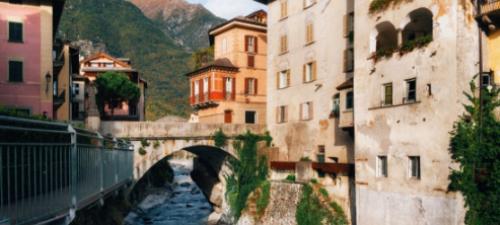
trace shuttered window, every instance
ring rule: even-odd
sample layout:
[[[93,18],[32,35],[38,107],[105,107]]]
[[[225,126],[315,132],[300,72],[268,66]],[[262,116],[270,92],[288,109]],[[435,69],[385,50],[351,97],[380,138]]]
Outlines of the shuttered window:
[[[283,123],[287,122],[288,107],[286,106],[280,106],[278,107],[277,108],[276,114],[277,118],[277,123]]]
[[[258,92],[258,84],[257,79],[253,78],[246,78],[245,81],[245,94],[248,95],[256,95]]]
[[[353,72],[354,70],[354,48],[351,48],[344,50],[344,72]]]
[[[255,56],[253,55],[248,55],[247,57],[247,61],[248,67],[255,67]]]
[[[23,82],[23,62],[19,61],[9,61],[9,82]]]
[[[306,44],[312,44],[310,43],[314,42],[314,27],[313,23],[308,23],[306,26]]]
[[[19,22],[9,22],[9,42],[23,42],[23,24]]]
[[[388,84],[384,84],[384,98],[383,105],[392,105],[393,103],[393,87],[392,83],[386,83]]]
[[[311,82],[317,79],[317,66],[315,61],[313,62],[311,62],[304,65],[303,72],[303,82],[306,83]]]
[[[249,53],[257,53],[258,50],[257,37],[253,36],[245,36],[245,51]]]
[[[300,109],[300,119],[304,121],[313,119],[312,118],[313,110],[313,103],[311,102],[305,102],[307,103],[302,103]]]
[[[277,77],[277,88],[280,89],[285,88],[290,86],[290,81],[291,83],[290,76],[290,70],[283,70],[285,71],[278,72]]]
[[[287,17],[288,15],[288,4],[287,0],[282,0],[281,3],[281,17],[282,19]]]
[[[288,50],[288,40],[287,35],[282,35],[280,39],[280,53],[282,53],[282,54],[287,52]]]

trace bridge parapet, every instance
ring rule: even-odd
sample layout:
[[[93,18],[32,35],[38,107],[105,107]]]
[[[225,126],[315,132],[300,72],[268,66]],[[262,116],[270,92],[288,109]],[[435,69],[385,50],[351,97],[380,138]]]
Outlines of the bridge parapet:
[[[235,136],[250,131],[253,133],[263,134],[266,130],[266,125],[230,124],[211,124],[189,123],[149,122],[101,122],[101,133],[106,134],[112,134],[117,137],[121,138],[136,139],[145,138],[150,139],[162,139],[166,140],[171,139],[186,139],[191,140],[202,139],[206,139],[212,136],[217,130],[222,129],[225,134],[229,136]]]

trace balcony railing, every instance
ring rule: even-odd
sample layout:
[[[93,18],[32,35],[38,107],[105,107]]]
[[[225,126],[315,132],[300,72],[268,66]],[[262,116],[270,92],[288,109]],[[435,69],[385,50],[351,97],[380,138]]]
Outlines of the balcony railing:
[[[5,218],[11,225],[18,224],[34,224],[63,216],[69,215],[70,210],[77,210],[85,207],[131,181],[133,177],[133,151],[130,143],[110,138],[103,137],[98,133],[74,128],[70,125],[59,123],[38,121],[0,116],[0,221]]]

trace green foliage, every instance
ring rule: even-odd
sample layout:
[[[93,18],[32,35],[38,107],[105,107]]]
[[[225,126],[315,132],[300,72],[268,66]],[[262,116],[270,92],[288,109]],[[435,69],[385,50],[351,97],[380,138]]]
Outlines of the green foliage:
[[[289,174],[286,178],[285,180],[293,182],[297,181],[296,180],[296,176],[292,174]]]
[[[263,214],[269,203],[270,199],[270,194],[271,184],[269,181],[265,181],[261,184],[260,191],[261,191],[256,201],[256,207],[258,216],[259,215],[263,215]]]
[[[271,136],[269,131],[266,131],[264,135],[262,136],[262,140],[265,141],[267,146],[270,147],[272,143],[273,139],[272,136]]]
[[[312,178],[310,182],[313,184],[318,184],[318,180],[314,178],[313,179]]]
[[[400,54],[404,54],[412,51],[417,48],[421,48],[427,46],[431,41],[432,43],[433,39],[432,35],[426,35],[416,38],[415,40],[404,42],[402,46],[400,48]]]
[[[477,88],[472,80],[470,85],[472,94],[465,93],[470,103],[464,106],[466,113],[455,123],[450,144],[450,150],[453,160],[461,165],[458,169],[452,171],[449,178],[451,182],[449,188],[453,191],[459,191],[464,195],[467,211],[465,220],[467,225],[481,225],[500,224],[500,131],[500,121],[495,117],[494,112],[500,106],[499,93],[499,89],[495,88],[490,91],[483,89],[483,106],[481,110],[479,97],[473,93],[477,93]]]
[[[196,70],[214,61],[214,50],[213,46],[209,46],[211,47],[204,48],[192,53],[191,58],[192,69],[195,70]]]
[[[139,154],[143,156],[147,154],[147,152],[144,147],[140,147],[138,151],[139,151]]]
[[[345,214],[340,206],[334,202],[329,203],[329,205],[322,205],[320,199],[315,194],[313,188],[309,185],[304,185],[302,190],[302,194],[301,198],[297,207],[296,216],[296,220],[298,225],[320,225],[324,224],[333,225],[347,225],[348,223]],[[331,207],[333,212],[331,212],[327,207]]]
[[[375,57],[376,61],[381,58],[388,58],[392,57],[393,53],[396,52],[397,48],[387,47],[389,48],[383,48],[377,49],[375,53]]]
[[[21,118],[37,120],[46,121],[50,121],[52,120],[46,117],[47,116],[39,115],[30,115],[23,110],[12,108],[7,107],[3,106],[0,105],[0,115],[4,116],[8,116]]]
[[[305,162],[311,162],[312,161],[309,157],[305,156],[307,157],[302,157],[301,156],[300,161]]]
[[[396,4],[401,2],[404,0],[373,0],[370,4],[369,8],[369,12],[372,13],[376,13],[385,10],[391,6],[391,4]]]
[[[327,197],[328,199],[329,196],[328,191],[326,189],[322,188],[320,188],[319,191],[322,196],[323,194],[323,197]]]
[[[213,137],[214,141],[214,145],[217,147],[222,148],[226,146],[227,144],[228,138],[222,130],[223,129],[220,129],[214,133]]]
[[[142,139],[141,142],[141,146],[145,148],[150,146],[150,144],[146,139]]]
[[[229,159],[229,166],[232,172],[232,174],[226,176],[226,198],[230,206],[231,212],[237,220],[241,215],[242,210],[246,207],[246,203],[249,195],[267,179],[268,171],[267,160],[265,156],[258,157],[257,152],[257,143],[265,138],[264,137],[247,132],[246,134],[237,136],[234,145],[239,160],[232,158]]]
[[[154,149],[158,149],[160,146],[160,142],[157,140],[156,139],[153,143],[153,147]]]
[[[128,1],[118,0],[67,0],[60,25],[59,36],[63,39],[74,41],[79,40],[89,40],[96,44],[105,44],[106,51],[112,55],[119,57],[127,57],[131,59],[134,69],[137,69],[148,82],[147,101],[147,118],[153,120],[169,114],[186,116],[190,110],[187,99],[189,92],[189,84],[183,75],[189,71],[189,54],[170,37],[161,31],[155,23],[146,17],[138,8]]]
[[[99,107],[102,113],[103,112],[105,103],[109,105],[111,109],[111,113],[113,116],[114,109],[124,102],[130,102],[134,103],[137,102],[141,94],[138,86],[131,81],[127,75],[121,73],[113,72],[107,72],[97,77],[96,82],[98,92],[96,98]]]

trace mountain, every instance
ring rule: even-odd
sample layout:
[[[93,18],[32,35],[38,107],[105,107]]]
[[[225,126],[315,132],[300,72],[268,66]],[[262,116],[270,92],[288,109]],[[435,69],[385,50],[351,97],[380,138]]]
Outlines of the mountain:
[[[155,119],[169,114],[185,116],[189,110],[187,97],[189,93],[188,80],[182,75],[190,70],[190,55],[183,46],[179,45],[176,40],[159,28],[157,23],[146,17],[140,9],[130,2],[122,0],[67,0],[61,21],[58,36],[66,40],[70,40],[76,43],[85,43],[85,50],[90,54],[92,50],[88,43],[101,49],[105,49],[110,54],[117,57],[127,57],[131,59],[133,67],[138,70],[148,82],[149,88],[147,94],[147,119]]]
[[[208,31],[213,26],[223,23],[225,20],[214,15],[200,4],[191,4],[183,0],[128,0],[142,10],[143,13],[149,18],[158,24],[158,25],[166,35],[173,39],[180,45],[189,51],[193,51],[209,46]]]

